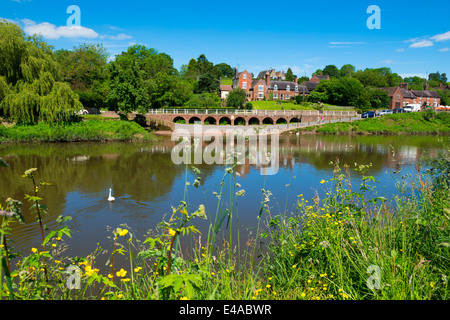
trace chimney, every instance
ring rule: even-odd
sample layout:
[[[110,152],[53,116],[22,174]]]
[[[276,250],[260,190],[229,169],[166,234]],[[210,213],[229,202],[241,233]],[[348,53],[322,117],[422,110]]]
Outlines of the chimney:
[[[402,89],[408,90],[408,83],[400,83],[399,86],[400,88],[404,88]]]
[[[219,85],[222,85],[222,78],[220,75],[219,80]]]
[[[294,81],[297,85],[298,79],[298,77],[296,76],[294,76]]]
[[[267,87],[270,87],[270,76],[269,72],[266,72],[265,77],[265,79]]]

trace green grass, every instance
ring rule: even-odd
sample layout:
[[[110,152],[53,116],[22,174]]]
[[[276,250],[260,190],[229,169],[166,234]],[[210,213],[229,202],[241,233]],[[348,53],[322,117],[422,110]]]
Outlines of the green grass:
[[[59,124],[40,123],[35,125],[17,125],[10,127],[0,125],[0,142],[64,142],[87,141],[109,141],[132,140],[154,140],[156,139],[153,133],[147,131],[135,122],[129,121],[114,121],[93,119],[87,121]]]
[[[289,102],[285,101],[278,103],[275,101],[250,101],[254,109],[261,110],[316,110],[315,107],[319,106],[317,104],[305,102],[304,107],[300,104],[296,104],[293,102]],[[342,111],[340,110],[348,111],[352,111],[355,109],[343,107],[324,104],[324,110],[331,110]]]
[[[418,112],[412,113],[395,114],[374,118],[365,119],[352,122],[329,123],[315,127],[300,129],[298,131],[311,131],[315,130],[316,133],[329,134],[446,134],[450,133],[450,113]]]
[[[238,212],[236,202],[245,200],[245,192],[239,183],[246,184],[236,174],[236,166],[232,165],[226,169],[217,190],[217,206],[191,208],[187,202],[193,192],[201,192],[202,173],[195,167],[186,167],[186,182],[194,180],[194,184],[186,185],[183,198],[179,205],[173,205],[167,218],[140,240],[126,224],[110,228],[112,242],[110,248],[93,248],[90,257],[71,257],[64,254],[62,239],[71,234],[66,222],[70,217],[58,218],[58,225],[52,230],[45,230],[45,242],[23,255],[5,250],[9,235],[7,231],[13,219],[2,219],[0,257],[17,266],[13,271],[4,262],[0,271],[0,299],[73,299],[142,300],[149,299],[244,300],[291,299],[336,300],[364,300],[381,299],[446,300],[450,298],[448,280],[450,276],[450,205],[449,189],[450,148],[447,144],[436,159],[426,163],[432,170],[417,172],[416,176],[397,176],[399,194],[388,197],[377,197],[373,176],[366,175],[370,165],[349,166],[332,163],[329,178],[321,181],[323,188],[319,198],[305,199],[300,193],[295,212],[275,212],[271,191],[262,189],[260,211],[252,238],[242,247],[239,242]],[[70,265],[80,268],[80,290],[68,290],[66,286],[68,275],[66,271]],[[206,218],[210,230],[199,239],[196,225]],[[38,194],[36,187],[33,168],[23,175],[30,180],[31,194]],[[36,207],[46,211],[44,199],[28,196]],[[19,215],[18,203],[10,201],[5,209]],[[350,178],[353,168],[363,179],[359,186]],[[95,263],[100,254],[109,254],[108,265]],[[267,249],[258,261],[257,245],[264,241]],[[119,260],[126,262],[124,267],[116,267]],[[231,232],[237,232],[238,238],[236,244]],[[179,253],[180,242],[185,251],[183,255]]]

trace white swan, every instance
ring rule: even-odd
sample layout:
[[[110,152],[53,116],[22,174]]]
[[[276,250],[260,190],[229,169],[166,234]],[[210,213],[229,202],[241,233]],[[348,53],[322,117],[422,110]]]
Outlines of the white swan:
[[[110,187],[109,192],[108,202],[109,201],[115,201],[115,197],[112,197],[111,194],[112,189]]]

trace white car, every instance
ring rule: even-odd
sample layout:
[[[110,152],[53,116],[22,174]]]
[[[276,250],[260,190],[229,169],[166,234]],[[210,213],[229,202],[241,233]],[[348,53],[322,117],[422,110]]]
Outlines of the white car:
[[[83,109],[77,113],[80,115],[88,115],[89,114],[88,110],[84,109]]]
[[[393,111],[388,109],[386,109],[381,111],[377,114],[380,116],[391,114],[393,113]]]

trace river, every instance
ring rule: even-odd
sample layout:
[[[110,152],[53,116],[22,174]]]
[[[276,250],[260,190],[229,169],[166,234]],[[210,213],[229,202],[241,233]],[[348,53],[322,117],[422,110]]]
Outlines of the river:
[[[0,156],[11,166],[0,169],[0,202],[4,208],[6,198],[11,197],[23,201],[23,211],[26,221],[24,225],[12,224],[12,247],[26,256],[32,247],[39,247],[40,233],[35,217],[29,210],[31,203],[24,199],[24,195],[33,193],[31,180],[21,177],[28,168],[38,168],[38,179],[52,184],[39,189],[39,195],[49,210],[43,222],[51,229],[55,227],[57,216],[73,216],[71,223],[72,239],[66,239],[70,256],[86,256],[94,251],[98,243],[105,248],[111,248],[111,228],[116,228],[125,223],[142,240],[147,232],[156,227],[158,223],[172,214],[171,206],[177,207],[182,199],[188,201],[190,210],[196,210],[200,204],[204,204],[208,218],[214,219],[218,200],[214,192],[219,193],[226,166],[221,164],[195,165],[200,171],[201,183],[197,189],[193,184],[198,175],[182,164],[176,165],[172,162],[171,151],[175,144],[168,136],[157,142],[142,142],[11,144],[0,145]],[[396,192],[395,181],[400,180],[402,175],[414,173],[417,162],[424,155],[436,155],[439,148],[438,138],[434,136],[351,136],[282,135],[279,141],[279,168],[275,175],[263,175],[260,167],[248,163],[237,167],[238,176],[235,180],[246,193],[241,197],[237,197],[237,209],[235,216],[242,232],[241,240],[245,241],[255,227],[262,200],[262,189],[270,190],[272,194],[270,205],[272,214],[294,212],[298,194],[311,201],[316,189],[321,198],[325,192],[320,181],[332,179],[332,167],[329,163],[339,158],[341,164],[373,164],[368,173],[376,178],[378,195],[390,196]],[[205,234],[210,221],[197,220],[193,222]],[[110,187],[115,198],[114,202],[106,201]],[[355,182],[361,177],[354,171],[352,175]]]

